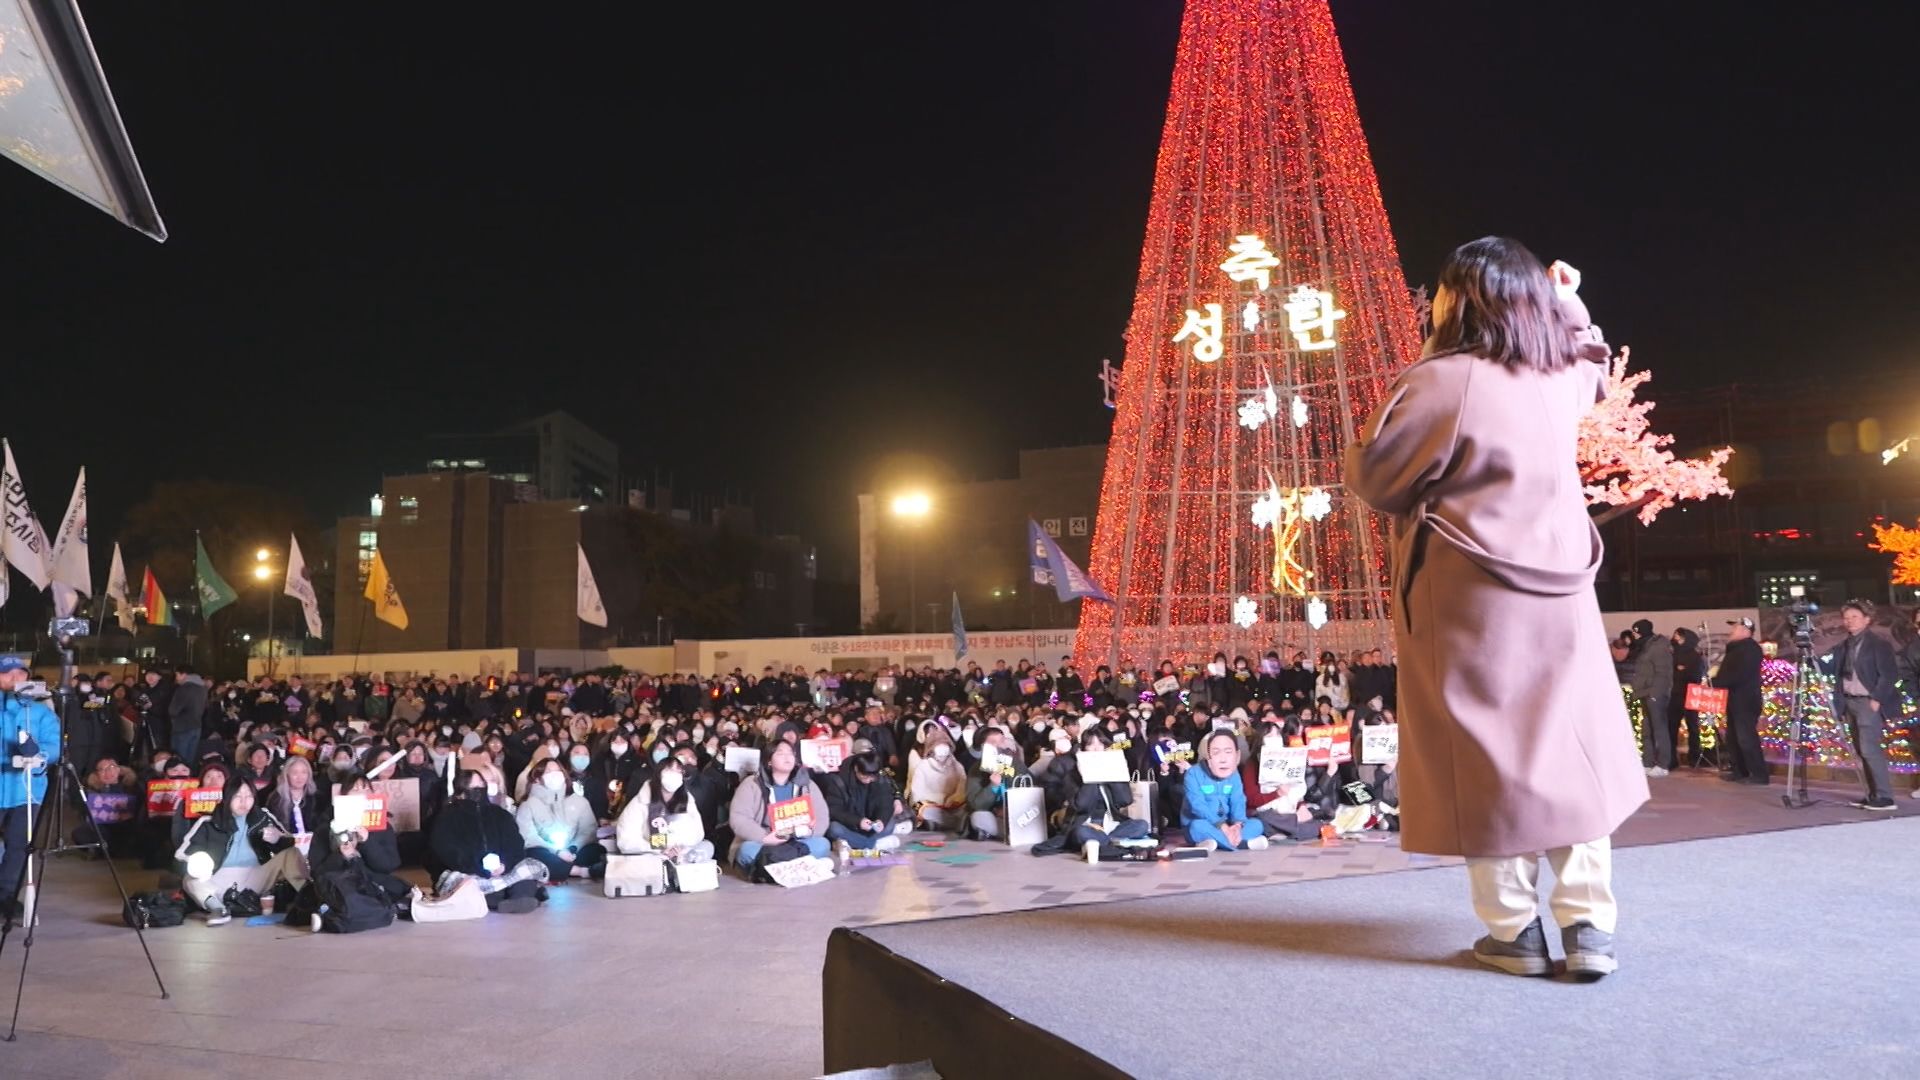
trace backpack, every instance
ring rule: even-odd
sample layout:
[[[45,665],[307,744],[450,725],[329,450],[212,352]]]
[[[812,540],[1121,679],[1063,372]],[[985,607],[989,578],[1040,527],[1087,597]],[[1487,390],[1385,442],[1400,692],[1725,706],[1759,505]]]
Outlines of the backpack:
[[[185,921],[188,905],[184,896],[178,893],[154,891],[129,895],[123,910],[123,921],[131,928],[138,930],[153,928],[179,926]]]
[[[797,839],[791,839],[781,843],[764,845],[753,861],[748,874],[749,882],[765,884],[777,884],[766,870],[766,866],[809,856],[811,853],[806,845]]]
[[[387,927],[394,921],[393,902],[383,887],[369,877],[363,866],[357,863],[345,869],[326,873],[313,881],[323,932],[352,933]]]

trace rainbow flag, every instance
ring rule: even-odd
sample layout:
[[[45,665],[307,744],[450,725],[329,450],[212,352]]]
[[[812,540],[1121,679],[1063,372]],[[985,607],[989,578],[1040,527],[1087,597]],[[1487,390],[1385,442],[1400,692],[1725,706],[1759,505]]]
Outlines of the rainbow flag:
[[[148,624],[156,626],[167,626],[173,624],[170,605],[149,567],[144,569],[143,591],[142,595]]]

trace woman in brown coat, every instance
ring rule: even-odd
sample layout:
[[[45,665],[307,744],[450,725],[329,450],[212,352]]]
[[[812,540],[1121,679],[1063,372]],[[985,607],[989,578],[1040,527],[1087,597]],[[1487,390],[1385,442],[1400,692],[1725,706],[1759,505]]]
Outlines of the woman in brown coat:
[[[1553,970],[1537,909],[1538,855],[1546,853],[1558,881],[1549,905],[1562,931],[1569,974],[1594,979],[1614,970],[1615,905],[1610,885],[1610,833],[1648,797],[1592,586],[1603,548],[1585,505],[1576,463],[1576,426],[1602,394],[1607,348],[1572,289],[1578,279],[1570,267],[1554,264],[1558,282],[1516,241],[1486,237],[1456,249],[1442,269],[1425,356],[1402,375],[1388,401],[1346,453],[1346,483],[1365,503],[1394,517],[1393,600],[1403,734],[1400,761],[1404,850],[1467,857],[1475,909],[1490,931],[1473,949],[1480,961],[1514,974],[1547,975]]]

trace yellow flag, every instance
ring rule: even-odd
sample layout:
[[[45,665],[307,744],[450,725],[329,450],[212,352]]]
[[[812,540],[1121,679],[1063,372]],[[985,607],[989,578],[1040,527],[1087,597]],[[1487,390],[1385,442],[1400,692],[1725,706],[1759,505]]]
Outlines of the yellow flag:
[[[377,618],[400,629],[407,629],[409,622],[406,611],[385,567],[382,555],[376,550],[366,586],[365,597],[374,603],[374,613]]]

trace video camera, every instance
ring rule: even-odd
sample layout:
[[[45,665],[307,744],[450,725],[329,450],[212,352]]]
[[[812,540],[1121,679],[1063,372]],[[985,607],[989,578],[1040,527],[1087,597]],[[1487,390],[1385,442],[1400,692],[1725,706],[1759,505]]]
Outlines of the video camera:
[[[1784,609],[1789,618],[1795,643],[1801,650],[1809,652],[1813,649],[1812,638],[1813,630],[1812,617],[1820,611],[1819,605],[1806,597],[1804,586],[1794,585],[1789,588],[1790,604]]]

